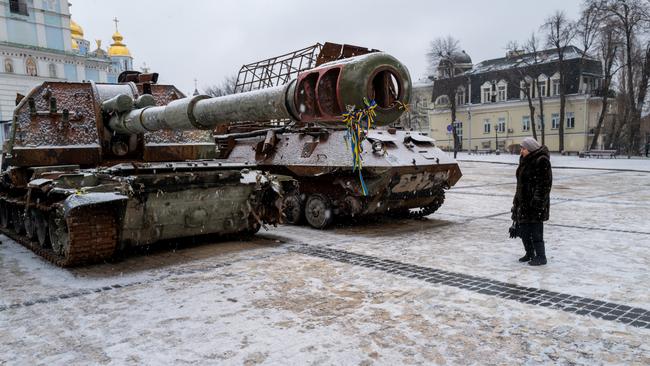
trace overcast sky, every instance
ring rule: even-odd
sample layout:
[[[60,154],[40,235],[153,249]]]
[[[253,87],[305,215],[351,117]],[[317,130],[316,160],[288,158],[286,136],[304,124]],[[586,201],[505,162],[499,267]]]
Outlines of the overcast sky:
[[[143,63],[161,75],[161,82],[174,84],[187,93],[194,89],[194,78],[198,79],[199,89],[222,82],[225,76],[236,74],[242,65],[305,47],[320,42],[345,43],[379,49],[392,54],[407,65],[414,80],[427,75],[426,55],[431,40],[442,36],[451,35],[460,40],[461,46],[472,58],[474,62],[504,56],[506,43],[511,40],[523,41],[542,24],[545,18],[556,10],[561,9],[571,18],[577,18],[581,0],[487,0],[442,1],[332,0],[319,2],[303,0],[236,0],[229,1],[187,0],[183,1],[159,0],[69,0],[73,19],[82,26],[94,50],[94,39],[102,39],[104,48],[113,42],[110,38],[114,30],[113,17],[119,18],[119,29],[134,58],[134,66],[139,70]]]

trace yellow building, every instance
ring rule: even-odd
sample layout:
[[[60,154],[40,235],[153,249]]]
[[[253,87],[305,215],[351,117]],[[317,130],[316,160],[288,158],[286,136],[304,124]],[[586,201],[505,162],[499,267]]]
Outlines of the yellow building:
[[[558,65],[552,50],[547,50],[536,55],[535,64],[530,63],[530,55],[518,53],[508,55],[504,58],[484,61],[473,66],[465,53],[460,62],[469,67],[452,77],[438,77],[433,80],[432,107],[428,108],[428,115],[430,134],[441,148],[453,150],[453,139],[451,129],[451,115],[452,101],[456,109],[456,129],[460,143],[460,150],[493,150],[510,151],[518,149],[519,144],[525,137],[534,136],[527,94],[531,95],[535,111],[534,120],[538,140],[548,146],[551,151],[559,151],[560,106]],[[565,53],[567,66],[566,99],[564,126],[564,152],[577,152],[587,150],[590,146],[602,106],[601,91],[600,61],[582,57],[578,49],[570,46]],[[542,94],[544,137],[542,139],[542,121],[539,105],[539,94]],[[599,139],[602,144],[602,133]]]
[[[516,146],[526,137],[533,136],[528,101],[524,100],[472,105],[466,104],[457,107],[457,132],[462,142],[461,149],[495,150],[498,141],[500,151],[507,151]],[[575,152],[587,150],[590,146],[601,109],[601,98],[591,96],[591,94],[576,94],[567,96],[565,112],[564,151]],[[448,127],[451,123],[449,107],[437,106],[429,111],[430,136],[436,140],[439,147],[446,149],[453,149],[453,139]],[[544,101],[544,143],[552,151],[559,151],[559,118],[560,102],[559,97],[546,97]],[[534,102],[536,113],[535,120],[538,140],[542,143],[542,137],[538,103]],[[599,139],[601,145],[603,133]]]

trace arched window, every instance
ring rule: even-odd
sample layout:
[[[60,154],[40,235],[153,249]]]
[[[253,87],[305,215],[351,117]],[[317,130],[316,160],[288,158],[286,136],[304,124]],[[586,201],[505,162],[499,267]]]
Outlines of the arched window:
[[[466,104],[466,94],[464,86],[459,86],[456,92],[456,105],[462,105]]]
[[[49,72],[49,76],[53,78],[57,78],[57,69],[55,64],[54,63],[50,63],[48,66]]]
[[[446,95],[441,95],[436,99],[435,104],[437,106],[446,106],[450,104],[449,97]]]
[[[37,68],[35,60],[31,56],[26,59],[25,65],[26,69],[26,74],[30,76],[36,76],[38,75],[37,70]]]
[[[555,73],[551,78],[551,96],[556,96],[560,95],[560,75],[559,73]]]
[[[548,81],[548,77],[544,74],[542,74],[537,78],[538,88],[540,95],[544,97],[548,95],[547,91],[548,91],[547,85]]]
[[[4,60],[4,72],[7,73],[14,73],[13,61],[12,60],[7,58],[7,59]]]
[[[492,102],[492,84],[489,82],[485,82],[481,87],[481,103],[488,103]]]
[[[536,97],[535,96],[533,84],[533,80],[531,77],[527,76],[520,82],[520,99],[526,99],[528,94],[532,98]]]
[[[507,101],[507,82],[504,80],[500,80],[497,84],[497,101]]]

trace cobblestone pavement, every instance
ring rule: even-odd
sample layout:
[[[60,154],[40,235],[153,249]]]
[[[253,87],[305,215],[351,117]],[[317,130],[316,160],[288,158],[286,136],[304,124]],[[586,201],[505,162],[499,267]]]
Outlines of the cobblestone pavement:
[[[450,191],[441,210],[423,220],[378,221],[360,225],[342,225],[327,231],[285,226],[263,232],[251,241],[164,247],[131,256],[119,262],[71,270],[57,269],[3,236],[0,251],[0,364],[305,364],[650,364],[650,273],[650,228],[646,225],[650,212],[650,173],[599,170],[555,169],[550,222],[545,227],[549,265],[535,268],[516,262],[523,250],[519,241],[507,239],[510,203],[514,187],[514,165],[469,162],[461,164],[464,175],[459,185]]]

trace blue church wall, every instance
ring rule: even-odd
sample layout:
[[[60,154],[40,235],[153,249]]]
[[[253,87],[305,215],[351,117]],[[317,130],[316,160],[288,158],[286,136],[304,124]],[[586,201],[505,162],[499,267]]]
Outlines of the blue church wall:
[[[50,48],[64,51],[64,43],[63,32],[61,28],[55,27],[46,26],[45,28],[47,47]]]
[[[85,71],[85,80],[91,80],[97,82],[99,82],[100,81],[99,72],[98,70],[86,68]]]
[[[109,74],[107,76],[107,82],[110,83],[117,83],[117,75]]]
[[[7,18],[7,28],[8,38],[9,42],[29,45],[34,46],[38,46],[38,41],[36,27],[35,23],[29,23],[24,21]]]
[[[70,81],[78,81],[77,70],[76,65],[70,64],[65,64],[64,66],[65,78]]]

